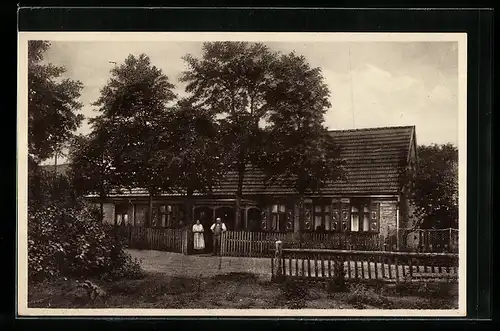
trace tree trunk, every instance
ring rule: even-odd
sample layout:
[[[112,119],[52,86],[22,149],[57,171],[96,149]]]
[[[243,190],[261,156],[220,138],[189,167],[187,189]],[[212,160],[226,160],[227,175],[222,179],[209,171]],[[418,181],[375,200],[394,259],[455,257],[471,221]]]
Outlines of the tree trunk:
[[[299,193],[298,197],[299,199],[299,227],[298,231],[299,239],[299,247],[302,247],[302,239],[303,229],[305,221],[305,212],[304,195],[303,193]]]
[[[104,188],[102,184],[101,183],[100,192],[100,221],[103,222],[104,218],[104,206],[106,195],[105,197]]]
[[[52,200],[54,201],[58,198],[57,195],[57,184],[56,186],[57,180],[57,159],[58,161],[57,154],[58,156],[57,150],[54,155],[54,172],[53,176],[52,193]]]
[[[246,163],[242,162],[239,167],[238,172],[238,184],[236,197],[235,206],[235,230],[239,230],[241,227],[241,204],[243,185],[245,170],[245,164]]]
[[[193,190],[192,189],[188,189],[185,203],[186,213],[186,226],[191,225],[192,225],[194,221],[193,219],[193,215],[192,211],[193,207],[193,202],[192,198],[193,194]]]
[[[152,227],[153,223],[153,196],[151,192],[149,195],[149,206],[148,223],[148,227]]]

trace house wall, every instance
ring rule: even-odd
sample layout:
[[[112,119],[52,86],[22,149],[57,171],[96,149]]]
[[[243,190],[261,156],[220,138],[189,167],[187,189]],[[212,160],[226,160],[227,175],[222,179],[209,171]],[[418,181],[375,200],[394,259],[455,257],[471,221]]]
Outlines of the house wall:
[[[135,223],[133,223],[137,226],[144,226],[146,222],[147,213],[149,209],[148,205],[135,204]]]
[[[130,224],[134,224],[135,204],[129,204],[127,212],[129,222],[128,220],[129,225]]]
[[[399,212],[399,228],[405,228],[404,220],[405,218],[403,214],[408,212],[405,207],[399,208],[398,200],[393,200],[373,199],[372,203],[378,203],[379,207],[379,234],[386,239],[386,243],[393,245],[397,244],[397,238],[398,214]],[[138,226],[145,226],[147,223],[147,214],[149,210],[149,205],[144,203],[136,203],[138,202],[129,204],[127,211],[129,223]],[[113,224],[114,222],[115,207],[113,203],[107,203],[104,205],[105,215],[105,222]],[[298,237],[299,231],[299,206],[296,202],[293,207],[294,215],[293,214],[294,231],[293,229],[294,235]],[[268,210],[270,210],[270,205],[266,205]],[[269,224],[271,216],[268,213]],[[402,200],[400,204],[404,204]],[[343,202],[347,204],[351,202]]]
[[[115,216],[115,205],[112,203],[104,203],[103,205],[103,209],[104,213],[103,220],[104,223],[113,224],[114,224]]]
[[[397,201],[380,201],[380,235],[386,238],[388,238],[396,234],[397,224],[397,216],[398,210],[397,205],[398,205]]]

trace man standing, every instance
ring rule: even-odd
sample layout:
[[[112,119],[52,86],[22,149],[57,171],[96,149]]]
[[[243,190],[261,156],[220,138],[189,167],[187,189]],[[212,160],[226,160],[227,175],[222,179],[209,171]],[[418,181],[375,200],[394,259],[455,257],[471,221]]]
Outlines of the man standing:
[[[221,218],[217,217],[215,222],[210,228],[213,234],[213,245],[214,255],[219,255],[220,253],[221,240],[221,236],[223,232],[227,231],[227,229],[225,225],[221,220]]]

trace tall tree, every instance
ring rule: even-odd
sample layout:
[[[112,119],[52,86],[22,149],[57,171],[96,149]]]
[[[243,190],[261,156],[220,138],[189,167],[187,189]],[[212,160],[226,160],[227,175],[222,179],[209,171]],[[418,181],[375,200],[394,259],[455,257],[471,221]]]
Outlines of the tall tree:
[[[423,228],[458,228],[458,150],[453,144],[432,145],[422,145],[417,147],[418,163],[418,171],[415,180],[413,199],[416,214],[420,216],[419,225]]]
[[[76,113],[83,106],[78,101],[82,87],[81,82],[63,78],[66,68],[43,62],[43,55],[50,47],[50,42],[35,40],[28,42],[28,163],[29,203],[43,204],[48,196],[47,190],[52,186],[46,184],[48,176],[39,169],[40,162],[60,153],[62,145],[71,138],[83,119],[83,115]],[[53,190],[57,187],[56,180],[53,180]],[[55,175],[51,178],[55,179]]]
[[[163,126],[169,114],[169,104],[177,98],[173,91],[174,85],[170,83],[168,77],[159,69],[151,64],[150,58],[144,54],[137,56],[129,55],[124,63],[111,70],[111,78],[101,91],[101,95],[94,105],[101,114],[90,120],[93,130],[97,137],[105,137],[106,145],[102,147],[103,157],[110,160],[111,166],[115,174],[115,184],[125,188],[133,188],[140,187],[146,189],[149,194],[149,211],[148,224],[152,226],[153,210],[153,197],[169,186],[169,177],[161,176],[165,166],[164,159],[159,158],[161,152],[158,147],[165,138]]]
[[[211,42],[203,45],[201,58],[196,58],[188,54],[184,58],[189,68],[181,75],[181,81],[187,83],[186,92],[190,93],[197,107],[205,108],[221,118],[221,133],[226,145],[224,156],[230,169],[237,172],[238,176],[235,210],[235,228],[241,227],[240,210],[244,178],[247,165],[253,162],[253,156],[256,152],[253,143],[260,132],[259,121],[266,115],[266,91],[271,78],[270,71],[272,64],[276,58],[276,54],[270,51],[265,45],[258,43],[234,42]]]
[[[112,189],[117,187],[118,177],[115,171],[110,154],[108,152],[107,140],[105,136],[106,132],[102,130],[96,130],[86,136],[80,135],[74,138],[71,145],[69,154],[71,162],[71,174],[72,184],[77,194],[81,195],[89,193],[98,193],[100,200],[100,216],[103,217],[104,213],[104,203],[108,194]]]
[[[266,95],[269,114],[268,119],[269,125],[266,130],[266,147],[261,159],[261,166],[266,174],[266,181],[271,184],[291,185],[295,190],[299,199],[299,238],[301,241],[304,221],[304,194],[311,192],[318,192],[330,181],[334,181],[342,176],[342,161],[339,157],[339,148],[323,125],[324,115],[330,106],[328,88],[323,79],[320,68],[312,68],[304,57],[291,53],[286,55],[282,55],[273,68],[273,80]]]
[[[29,41],[28,47],[28,146],[30,155],[36,164],[52,156],[60,151],[61,145],[70,139],[83,119],[83,115],[76,113],[83,106],[78,100],[83,86],[81,82],[62,77],[67,69],[48,63],[43,63],[43,53],[49,49],[50,43],[43,41]]]
[[[159,149],[169,154],[171,159],[170,166],[164,169],[173,176],[172,186],[187,193],[186,205],[186,213],[188,222],[192,222],[192,196],[195,191],[202,192],[209,192],[220,179],[224,172],[224,164],[221,157],[222,149],[218,135],[218,126],[214,118],[213,113],[194,107],[189,100],[181,100],[175,108],[166,128],[170,134],[169,142]]]

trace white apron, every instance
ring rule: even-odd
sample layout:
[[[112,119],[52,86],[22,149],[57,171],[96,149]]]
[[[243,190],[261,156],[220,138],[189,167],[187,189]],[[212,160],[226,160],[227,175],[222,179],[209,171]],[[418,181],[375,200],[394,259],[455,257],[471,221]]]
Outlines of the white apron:
[[[194,234],[194,249],[197,250],[201,250],[205,248],[204,233],[203,235],[204,230],[202,225],[200,224],[194,224],[192,230]]]

